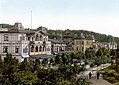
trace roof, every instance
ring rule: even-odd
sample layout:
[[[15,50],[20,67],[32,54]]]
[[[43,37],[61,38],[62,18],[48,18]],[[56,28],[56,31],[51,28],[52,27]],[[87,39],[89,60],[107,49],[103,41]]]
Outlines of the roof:
[[[94,35],[87,35],[86,38],[88,40],[94,40]]]
[[[83,33],[81,33],[80,36],[77,36],[73,38],[75,39],[85,39],[85,37]]]
[[[63,40],[51,39],[48,40],[52,42],[52,43],[59,44],[66,44]]]

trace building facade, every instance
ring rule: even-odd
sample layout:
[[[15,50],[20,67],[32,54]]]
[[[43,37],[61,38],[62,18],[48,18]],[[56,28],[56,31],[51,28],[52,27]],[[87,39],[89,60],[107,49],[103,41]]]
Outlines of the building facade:
[[[62,40],[53,39],[49,39],[51,42],[51,48],[52,54],[56,54],[61,53],[66,51],[66,43]]]
[[[27,39],[25,32],[24,34],[24,29],[21,23],[15,23],[13,27],[11,28],[0,28],[0,49],[1,47],[0,54],[1,58],[4,59],[4,56],[5,58],[7,53],[11,53],[13,57],[16,57],[20,62],[24,60],[24,58],[28,58],[29,56],[28,52],[29,42]]]
[[[87,36],[85,37],[82,32],[81,35],[79,37],[75,37],[74,39],[73,50],[76,51],[85,52],[87,50],[85,49],[91,48],[95,47],[94,46],[95,41],[94,36],[90,35],[92,36]]]
[[[26,35],[27,33],[28,41],[30,42],[29,45],[30,50],[29,53],[31,59],[37,59],[35,58],[39,59],[43,58],[47,58],[51,57],[51,43],[48,38],[47,28],[43,27],[40,27],[36,29],[27,30]]]
[[[51,54],[51,43],[52,42],[48,41],[48,37],[46,28],[42,27],[38,28],[40,29],[33,30],[27,29],[28,30],[24,29],[24,28],[21,23],[16,23],[12,26],[14,27],[8,28],[0,28],[0,49],[1,47],[0,54],[1,58],[4,59],[4,56],[5,58],[7,53],[11,53],[13,57],[17,58],[19,62],[23,61],[24,59],[25,58],[29,59],[30,58],[46,58],[44,57],[48,58]]]

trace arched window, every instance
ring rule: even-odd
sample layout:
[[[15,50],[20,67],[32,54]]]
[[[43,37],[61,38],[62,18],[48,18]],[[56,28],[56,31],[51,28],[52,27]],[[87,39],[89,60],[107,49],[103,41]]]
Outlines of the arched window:
[[[78,47],[76,47],[77,52],[78,51]]]
[[[48,45],[47,51],[50,51],[50,47]]]
[[[30,41],[30,37],[28,37],[29,42]]]
[[[36,52],[38,52],[38,46],[36,46],[35,51]]]
[[[34,46],[32,44],[31,48],[31,52],[34,52]]]
[[[42,50],[42,46],[39,47],[39,52],[43,51]]]
[[[43,50],[44,51],[46,51],[46,47],[44,45]]]
[[[42,35],[40,35],[40,41],[42,41]]]
[[[38,41],[38,35],[37,33],[36,38],[35,40]]]

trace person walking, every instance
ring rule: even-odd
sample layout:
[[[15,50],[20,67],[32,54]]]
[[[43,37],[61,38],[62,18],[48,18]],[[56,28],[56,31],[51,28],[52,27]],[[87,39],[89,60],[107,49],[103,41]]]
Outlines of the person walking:
[[[100,74],[101,73],[97,72],[97,79],[99,79]]]
[[[90,71],[89,75],[89,79],[91,79],[92,75]]]

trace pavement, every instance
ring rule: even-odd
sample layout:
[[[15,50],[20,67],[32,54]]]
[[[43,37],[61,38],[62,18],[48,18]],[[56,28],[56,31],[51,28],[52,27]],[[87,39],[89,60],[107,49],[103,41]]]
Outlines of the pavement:
[[[112,84],[106,81],[107,80],[99,79],[95,79],[93,80],[88,80],[90,81],[92,85],[112,85]]]
[[[100,65],[100,66],[87,69],[86,71],[80,72],[81,73],[76,76],[80,78],[85,78],[89,80],[90,81],[92,85],[112,85],[112,84],[103,79],[101,74],[100,73],[100,78],[98,80],[96,77],[97,70],[98,71],[108,67],[109,66],[111,65],[109,64],[102,64],[104,65]],[[88,74],[89,76],[89,72],[93,73],[92,74],[92,78],[90,80],[89,78]]]

